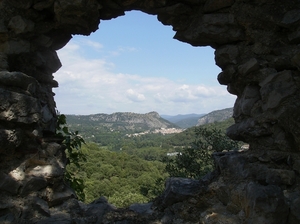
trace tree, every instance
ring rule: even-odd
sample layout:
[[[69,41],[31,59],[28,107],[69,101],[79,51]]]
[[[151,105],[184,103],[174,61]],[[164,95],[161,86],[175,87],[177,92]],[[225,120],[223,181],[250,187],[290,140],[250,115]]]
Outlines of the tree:
[[[170,157],[165,157],[164,161],[166,164],[166,170],[170,176],[177,177],[182,177],[199,179],[203,176],[208,172],[213,170],[214,164],[212,158],[212,152],[219,152],[224,150],[228,151],[238,149],[238,143],[230,139],[221,132],[221,130],[213,129],[209,129],[201,127],[197,127],[195,130],[195,139],[191,145],[187,147],[180,153],[174,158]]]
[[[81,169],[79,177],[83,177],[85,185],[84,193],[86,197],[84,202],[89,203],[102,196],[107,197],[109,202],[119,207],[123,207],[135,203],[144,203],[151,200],[158,195],[162,191],[164,184],[163,180],[167,177],[163,163],[158,161],[147,161],[142,159],[135,155],[131,155],[119,150],[118,152],[107,150],[107,147],[100,147],[94,143],[90,143],[83,145],[83,149],[88,148],[86,156],[87,162],[81,164]]]

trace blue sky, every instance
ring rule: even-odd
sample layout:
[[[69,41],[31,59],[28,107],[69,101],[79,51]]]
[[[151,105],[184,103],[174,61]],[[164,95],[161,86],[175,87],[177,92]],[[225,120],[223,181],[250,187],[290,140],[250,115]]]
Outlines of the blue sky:
[[[173,39],[175,33],[170,26],[164,26],[154,16],[136,11],[130,11],[124,16],[108,21],[101,21],[98,30],[89,36],[74,36],[70,42],[62,49],[57,52],[63,65],[61,69],[53,75],[59,83],[59,88],[54,89],[58,112],[66,114],[86,114],[124,112],[146,113],[152,111],[156,111],[160,114],[172,115],[194,113],[207,113],[214,110],[232,107],[236,97],[228,93],[225,86],[221,86],[217,81],[217,76],[221,70],[215,65],[213,48],[207,47],[193,47],[188,44]]]

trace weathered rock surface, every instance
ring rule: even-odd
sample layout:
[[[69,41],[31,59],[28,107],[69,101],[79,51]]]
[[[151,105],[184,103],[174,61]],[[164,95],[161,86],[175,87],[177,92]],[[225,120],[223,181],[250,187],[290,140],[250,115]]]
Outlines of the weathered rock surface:
[[[253,1],[231,0],[182,0],[178,1],[144,0],[121,1],[117,0],[21,0],[1,0],[0,5],[0,177],[0,223],[7,223],[188,223],[299,223],[299,195],[300,95],[300,4],[298,0],[275,0]],[[55,51],[66,45],[74,33],[87,35],[97,30],[100,20],[108,20],[122,15],[129,10],[140,10],[146,13],[157,15],[158,20],[165,25],[171,25],[176,33],[175,38],[195,46],[212,46],[215,50],[215,62],[223,71],[217,76],[220,83],[227,86],[229,92],[237,96],[233,114],[236,123],[226,131],[231,138],[243,140],[251,145],[249,151],[242,153],[215,154],[215,160],[218,168],[211,177],[200,181],[183,180],[169,181],[164,195],[154,203],[151,209],[145,205],[144,210],[153,212],[140,212],[142,207],[129,210],[116,210],[103,199],[90,205],[84,205],[76,200],[73,192],[63,183],[64,153],[59,144],[46,139],[55,132],[56,116],[52,88],[59,86],[52,74],[62,66]],[[192,186],[181,188],[190,182]],[[186,194],[187,188],[193,192]]]
[[[198,119],[197,125],[195,126],[200,126],[206,124],[211,123],[224,121],[232,117],[233,113],[233,109],[231,108],[227,108],[225,109],[213,111],[206,115],[205,115]]]
[[[141,114],[129,112],[116,112],[118,113],[106,114],[80,115],[67,115],[67,120],[72,121],[68,124],[73,125],[84,125],[88,122],[93,122],[97,126],[112,128],[115,130],[119,130],[121,131],[125,130],[136,131],[136,130],[140,131],[145,131],[164,128],[164,129],[171,128],[177,128],[177,126],[170,122],[166,120],[161,118],[157,112],[150,112],[145,114]]]

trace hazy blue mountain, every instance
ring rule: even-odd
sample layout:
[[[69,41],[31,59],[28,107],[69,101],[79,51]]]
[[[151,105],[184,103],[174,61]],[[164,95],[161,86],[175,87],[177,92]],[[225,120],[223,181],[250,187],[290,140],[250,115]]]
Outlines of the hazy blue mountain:
[[[174,123],[178,126],[185,129],[188,128],[195,126],[196,126],[200,117],[190,117],[192,118],[188,118],[180,120]]]

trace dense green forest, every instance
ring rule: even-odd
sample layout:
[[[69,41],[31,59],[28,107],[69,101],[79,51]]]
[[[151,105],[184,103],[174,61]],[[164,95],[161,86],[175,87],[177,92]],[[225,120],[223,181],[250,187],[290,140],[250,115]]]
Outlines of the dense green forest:
[[[124,207],[136,202],[142,203],[149,201],[162,192],[164,180],[168,176],[165,170],[165,165],[159,161],[147,161],[135,155],[130,155],[124,152],[114,152],[109,150],[104,147],[100,147],[94,143],[88,143],[82,147],[83,154],[86,154],[86,161],[81,163],[80,171],[73,165],[68,168],[77,174],[77,178],[83,179],[85,187],[84,189],[85,197],[85,202],[89,203],[103,195],[108,198],[109,202],[119,207]]]
[[[199,127],[192,127],[180,133],[167,135],[159,134],[146,134],[130,137],[123,132],[116,132],[108,131],[102,128],[92,127],[96,131],[91,134],[98,137],[94,139],[86,139],[87,144],[83,145],[81,151],[86,157],[86,161],[81,161],[79,171],[76,166],[71,164],[68,169],[76,175],[76,178],[83,180],[84,186],[85,202],[89,203],[101,196],[108,198],[109,202],[119,207],[125,207],[134,203],[144,203],[149,201],[160,194],[164,187],[164,181],[170,175],[196,178],[200,178],[206,172],[213,169],[212,162],[210,156],[213,151],[199,151],[200,147],[207,149],[208,144],[212,143],[199,144],[199,139],[202,139]],[[233,118],[223,122],[217,122],[213,124],[204,125],[208,135],[212,135],[210,130],[217,130],[218,139],[225,137],[225,129],[233,123]],[[189,159],[189,164],[197,165],[197,168],[179,167],[183,158]],[[182,153],[172,157],[166,155],[172,152]],[[81,131],[86,135],[84,127],[81,127]],[[197,155],[199,159],[193,159]],[[92,130],[88,128],[89,133]],[[221,142],[217,139],[216,141]]]

